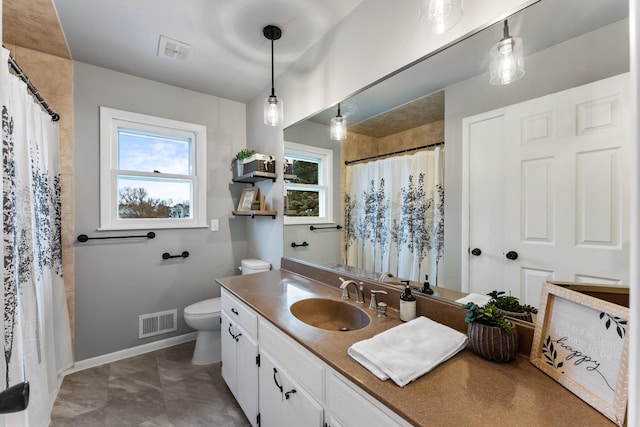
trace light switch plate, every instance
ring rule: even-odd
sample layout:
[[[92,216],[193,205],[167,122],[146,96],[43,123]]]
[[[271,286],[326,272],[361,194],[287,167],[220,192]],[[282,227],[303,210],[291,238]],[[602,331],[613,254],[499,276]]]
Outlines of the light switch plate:
[[[210,230],[213,232],[215,232],[219,231],[219,220],[217,219],[212,219],[211,222],[210,226]]]

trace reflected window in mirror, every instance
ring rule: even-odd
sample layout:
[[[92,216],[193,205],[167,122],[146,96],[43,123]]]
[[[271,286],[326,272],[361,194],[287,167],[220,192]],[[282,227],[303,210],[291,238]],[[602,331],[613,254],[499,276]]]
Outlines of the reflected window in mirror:
[[[284,224],[312,224],[332,222],[332,203],[333,191],[331,178],[333,167],[332,161],[333,153],[329,150],[285,141],[285,156],[287,168],[285,172],[285,211]]]

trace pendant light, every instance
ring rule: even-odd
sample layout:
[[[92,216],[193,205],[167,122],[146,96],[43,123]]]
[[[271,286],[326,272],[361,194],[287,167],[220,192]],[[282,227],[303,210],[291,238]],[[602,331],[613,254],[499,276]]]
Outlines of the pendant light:
[[[523,77],[525,73],[524,68],[523,43],[521,38],[515,37],[509,35],[508,21],[504,20],[503,38],[490,49],[490,85],[506,85]]]
[[[338,109],[337,116],[333,117],[330,122],[330,139],[340,141],[346,138],[347,134],[347,123],[346,119],[341,115],[340,108],[340,103],[338,103]]]
[[[463,14],[462,0],[420,0],[420,19],[421,25],[429,29],[432,34],[441,34],[456,25],[460,20]]]
[[[271,25],[268,25],[263,28],[263,35],[269,40],[271,40],[271,72],[272,76],[271,83],[271,95],[265,99],[264,106],[264,124],[271,126],[277,126],[282,124],[283,120],[283,101],[275,96],[274,81],[274,40],[280,39],[282,33],[279,27]]]

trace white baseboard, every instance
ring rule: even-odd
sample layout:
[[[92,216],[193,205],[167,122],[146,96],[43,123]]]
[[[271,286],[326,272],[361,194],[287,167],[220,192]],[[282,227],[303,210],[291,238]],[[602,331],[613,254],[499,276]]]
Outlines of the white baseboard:
[[[71,368],[64,374],[67,375],[79,371],[91,368],[120,360],[180,344],[195,340],[198,332],[192,332],[186,334],[152,342],[147,344],[142,345],[96,357],[75,362]]]

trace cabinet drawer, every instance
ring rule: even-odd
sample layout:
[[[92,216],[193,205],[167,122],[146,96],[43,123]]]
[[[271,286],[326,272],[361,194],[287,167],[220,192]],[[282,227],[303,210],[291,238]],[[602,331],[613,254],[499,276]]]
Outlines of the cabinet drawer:
[[[234,322],[241,326],[250,336],[256,339],[257,335],[257,316],[253,310],[248,307],[242,302],[223,288],[221,290],[221,308],[228,316],[231,322]]]
[[[280,364],[285,371],[311,395],[317,402],[324,402],[325,366],[323,362],[314,355],[270,323],[260,317],[259,324],[259,335],[260,349],[263,349],[270,353]]]

